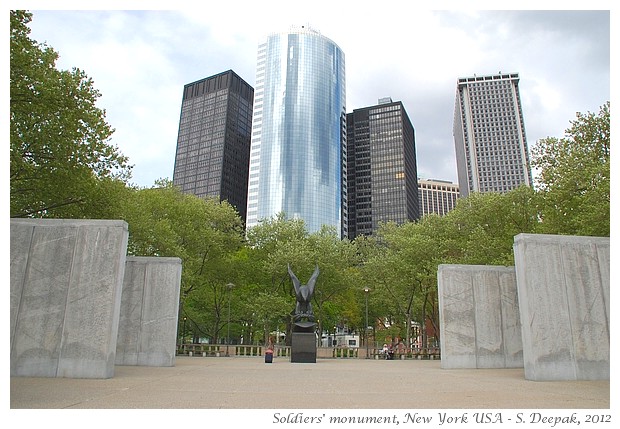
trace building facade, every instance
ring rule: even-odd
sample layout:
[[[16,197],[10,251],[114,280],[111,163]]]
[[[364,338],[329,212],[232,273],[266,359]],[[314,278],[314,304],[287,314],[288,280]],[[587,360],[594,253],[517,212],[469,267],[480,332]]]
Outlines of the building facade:
[[[430,214],[444,215],[454,208],[459,195],[459,186],[449,181],[438,180],[434,179],[418,179],[418,187],[420,206],[420,217]]]
[[[287,218],[303,220],[309,232],[316,232],[324,225],[333,226],[341,235],[343,204],[343,153],[346,148],[345,63],[344,54],[334,42],[312,29],[305,26],[292,29],[288,32],[269,35],[264,43],[259,44],[257,67],[248,192],[247,227],[255,226],[262,220],[284,213]]]
[[[532,186],[532,177],[519,89],[519,77],[517,73],[504,74],[500,73],[493,75],[458,78],[455,106],[453,131],[455,146],[459,186],[461,196],[466,196],[472,192],[507,192],[523,184]]]
[[[201,197],[217,197],[221,201],[226,200],[236,209],[244,222],[246,218],[248,175],[254,91],[252,87],[231,70],[185,85],[183,95],[173,177],[173,184],[185,192]]]
[[[402,103],[380,98],[378,105],[357,109],[347,115],[347,163],[346,167],[347,201],[347,237],[352,239],[360,235],[372,235],[378,228],[381,222],[393,221],[400,224],[406,221],[415,221],[420,217],[417,178],[417,167],[414,129]]]

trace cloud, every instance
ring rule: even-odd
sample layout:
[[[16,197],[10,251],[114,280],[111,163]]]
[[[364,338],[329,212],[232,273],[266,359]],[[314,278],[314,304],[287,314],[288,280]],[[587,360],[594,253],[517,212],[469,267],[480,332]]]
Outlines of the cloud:
[[[502,72],[518,72],[529,146],[545,136],[561,136],[577,112],[595,111],[610,98],[610,11],[510,11],[452,10],[436,11],[404,7],[400,2],[387,2],[379,7],[367,2],[330,2],[328,7],[309,3],[293,7],[284,1],[243,4],[219,3],[179,10],[91,10],[87,11],[65,10],[33,11],[32,36],[39,41],[47,41],[61,56],[59,63],[64,68],[76,66],[86,71],[102,94],[101,105],[107,110],[109,123],[116,129],[113,140],[134,165],[134,181],[140,185],[149,187],[156,178],[172,176],[183,85],[231,69],[254,86],[257,45],[268,33],[287,30],[293,24],[308,24],[339,45],[345,54],[347,79],[347,111],[377,103],[378,98],[388,96],[403,103],[415,128],[419,176],[456,181],[452,127],[456,82],[459,77]]]

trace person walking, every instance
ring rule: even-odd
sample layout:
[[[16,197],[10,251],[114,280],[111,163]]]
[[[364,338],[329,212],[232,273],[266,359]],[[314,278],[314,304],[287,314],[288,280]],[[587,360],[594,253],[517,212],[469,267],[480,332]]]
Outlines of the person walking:
[[[265,353],[265,363],[272,363],[273,359],[274,350],[274,346],[272,337],[269,337],[268,343],[267,346]]]

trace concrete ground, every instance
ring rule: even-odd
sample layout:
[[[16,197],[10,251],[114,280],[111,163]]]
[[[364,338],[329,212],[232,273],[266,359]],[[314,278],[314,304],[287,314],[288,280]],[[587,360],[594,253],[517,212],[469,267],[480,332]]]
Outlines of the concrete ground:
[[[545,382],[525,380],[523,369],[440,369],[440,361],[412,360],[318,359],[315,364],[291,363],[288,358],[275,358],[273,364],[267,364],[259,357],[177,357],[175,367],[147,367],[117,366],[112,379],[87,379],[10,377],[10,409],[299,409],[603,409],[610,409],[610,381],[569,381]]]

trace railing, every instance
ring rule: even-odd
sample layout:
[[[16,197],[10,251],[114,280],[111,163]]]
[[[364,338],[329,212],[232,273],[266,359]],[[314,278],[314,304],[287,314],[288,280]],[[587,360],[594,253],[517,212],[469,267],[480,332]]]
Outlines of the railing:
[[[223,357],[227,355],[232,356],[251,357],[264,356],[266,347],[262,345],[230,345],[228,346],[220,344],[183,344],[177,346],[177,355],[182,356],[211,357]],[[366,358],[366,351],[365,347],[355,348],[323,347],[317,347],[317,359],[362,359]],[[404,360],[440,360],[440,349],[436,347],[425,349],[396,349],[393,355],[393,359]],[[276,345],[274,349],[274,357],[283,357],[290,358],[291,354],[291,350],[290,346],[284,346]],[[385,355],[381,349],[373,348],[368,348],[368,358],[377,359],[384,359]]]
[[[218,356],[224,356],[226,347],[225,345],[199,344],[182,344],[177,346],[177,355],[196,356]]]
[[[356,348],[336,347],[318,347],[317,350],[317,358],[360,358],[360,349]]]
[[[232,356],[263,356],[265,353],[266,346],[258,345],[238,345],[206,344],[182,344],[177,346],[177,356],[218,357],[223,357],[227,355]],[[274,357],[290,357],[290,347],[276,345],[274,349]]]
[[[404,360],[408,359],[425,360],[440,360],[440,349],[437,347],[431,347],[433,348],[395,349],[392,355],[393,359],[397,359]],[[385,359],[386,355],[382,349],[370,349],[370,357],[376,359]]]

